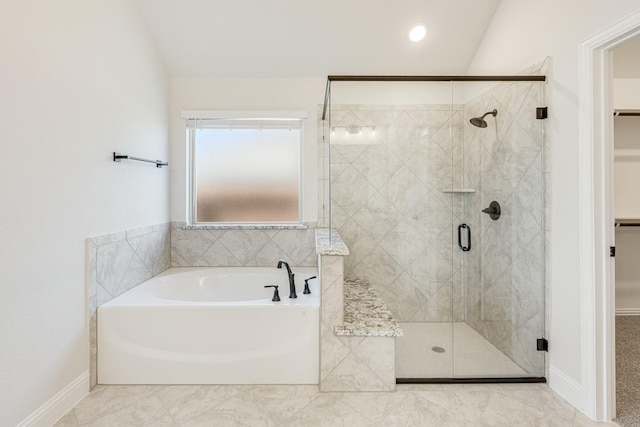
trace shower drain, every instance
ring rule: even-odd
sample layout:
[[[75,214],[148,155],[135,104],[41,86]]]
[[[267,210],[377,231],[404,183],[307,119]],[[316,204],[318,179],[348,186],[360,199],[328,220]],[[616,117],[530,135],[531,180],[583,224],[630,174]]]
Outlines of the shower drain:
[[[446,350],[443,348],[438,346],[434,346],[430,349],[434,352],[439,353],[444,353]]]

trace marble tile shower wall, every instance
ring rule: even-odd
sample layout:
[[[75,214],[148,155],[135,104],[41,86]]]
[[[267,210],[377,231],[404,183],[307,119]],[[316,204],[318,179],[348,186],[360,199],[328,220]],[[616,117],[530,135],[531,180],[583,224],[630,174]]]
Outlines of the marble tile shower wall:
[[[441,105],[404,106],[331,105],[331,126],[375,126],[375,137],[367,141],[333,138],[331,146],[331,226],[337,230],[351,250],[351,255],[345,258],[345,278],[368,277],[398,321],[458,321],[463,319],[462,264],[459,252],[453,250],[451,223],[461,218],[463,199],[458,195],[443,193],[443,189],[462,185],[462,142],[463,106]],[[326,143],[320,145],[320,167],[328,171]],[[328,185],[328,181],[320,180],[321,192]]]
[[[544,334],[544,277],[543,248],[545,244],[544,202],[544,143],[541,120],[535,120],[535,108],[541,106],[543,85],[537,82],[500,83],[494,89],[465,105],[465,122],[495,108],[499,111],[495,121],[489,116],[489,127],[482,129],[466,126],[464,153],[467,185],[476,189],[476,193],[465,195],[465,221],[470,225],[475,237],[474,248],[466,254],[466,322],[470,325],[530,374],[544,375],[544,353],[535,352],[535,340]],[[503,215],[496,222],[480,211],[494,200],[499,201]]]
[[[170,225],[166,223],[88,238],[87,243],[87,263],[90,328],[90,381],[91,387],[96,385],[97,324],[96,313],[97,307],[170,267]]]

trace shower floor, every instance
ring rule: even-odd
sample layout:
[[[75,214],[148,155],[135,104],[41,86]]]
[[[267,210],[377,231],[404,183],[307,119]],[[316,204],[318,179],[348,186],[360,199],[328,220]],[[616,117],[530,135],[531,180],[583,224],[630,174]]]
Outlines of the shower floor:
[[[463,321],[453,323],[399,323],[405,335],[396,339],[396,378],[443,378],[466,377],[518,377],[528,375],[509,358],[472,328]]]

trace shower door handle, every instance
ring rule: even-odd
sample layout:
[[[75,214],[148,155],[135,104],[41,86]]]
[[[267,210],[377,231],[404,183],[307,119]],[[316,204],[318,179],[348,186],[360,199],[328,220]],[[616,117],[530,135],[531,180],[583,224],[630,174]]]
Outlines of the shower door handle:
[[[465,252],[470,251],[471,247],[471,234],[470,227],[466,224],[463,223],[458,226],[458,245],[461,250]],[[467,242],[466,246],[462,244],[462,229],[466,229],[467,233]]]

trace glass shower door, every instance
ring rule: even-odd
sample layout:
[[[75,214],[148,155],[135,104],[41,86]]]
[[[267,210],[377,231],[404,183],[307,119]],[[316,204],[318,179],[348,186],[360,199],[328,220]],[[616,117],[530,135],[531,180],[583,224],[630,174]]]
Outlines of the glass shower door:
[[[464,93],[481,93],[465,102],[462,140],[464,169],[463,181],[469,192],[463,195],[463,221],[472,230],[473,242],[471,250],[459,254],[464,273],[465,321],[454,326],[454,377],[544,377],[544,352],[537,351],[537,339],[544,337],[544,173],[544,146],[543,120],[536,119],[536,108],[544,106],[544,82],[496,82],[489,84],[457,83]]]

